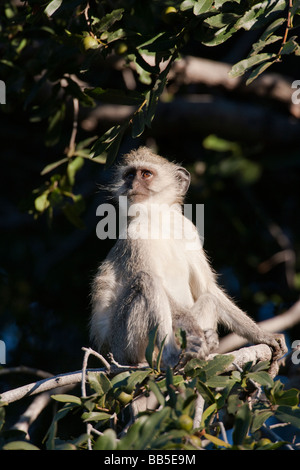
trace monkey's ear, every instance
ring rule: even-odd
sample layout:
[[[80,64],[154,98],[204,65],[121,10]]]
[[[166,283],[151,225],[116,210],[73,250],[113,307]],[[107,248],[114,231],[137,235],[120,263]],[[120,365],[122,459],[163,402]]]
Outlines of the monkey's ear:
[[[185,195],[190,185],[191,177],[190,173],[184,168],[183,167],[179,167],[177,170],[177,176],[179,183],[180,191],[182,195]]]

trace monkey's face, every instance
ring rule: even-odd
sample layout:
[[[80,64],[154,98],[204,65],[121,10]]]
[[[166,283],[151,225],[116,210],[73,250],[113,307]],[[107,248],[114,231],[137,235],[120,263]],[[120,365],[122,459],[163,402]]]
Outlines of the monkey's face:
[[[176,164],[170,162],[162,157],[154,154],[144,147],[125,155],[120,165],[116,167],[114,182],[111,189],[116,199],[120,196],[127,196],[130,205],[135,203],[150,204],[166,204],[171,205],[175,203],[182,204],[190,183],[190,175],[188,171]]]
[[[130,167],[125,170],[123,174],[124,186],[125,191],[131,203],[138,203],[143,202],[148,199],[155,194],[155,183],[157,179],[156,171],[152,168],[144,167]]]

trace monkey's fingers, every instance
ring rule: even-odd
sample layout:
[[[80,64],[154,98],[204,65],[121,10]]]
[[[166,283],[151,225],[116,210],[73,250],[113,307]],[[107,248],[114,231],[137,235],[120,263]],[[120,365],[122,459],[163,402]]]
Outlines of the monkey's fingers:
[[[202,359],[200,360],[206,359],[210,352],[205,339],[201,337],[189,335],[188,337],[187,335],[186,345],[186,349],[184,353],[185,358],[188,360],[197,357],[195,358]]]
[[[218,349],[219,343],[219,337],[216,331],[212,329],[207,329],[209,330],[204,330],[204,332],[206,343],[210,354],[214,352]]]
[[[285,355],[288,351],[285,340],[284,335],[280,334],[274,334],[276,335],[272,335],[272,340],[270,344],[273,350],[273,359],[278,359]]]

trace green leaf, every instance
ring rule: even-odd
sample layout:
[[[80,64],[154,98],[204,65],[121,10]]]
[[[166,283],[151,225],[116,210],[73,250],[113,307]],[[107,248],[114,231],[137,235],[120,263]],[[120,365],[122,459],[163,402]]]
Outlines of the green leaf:
[[[208,387],[217,388],[217,387],[221,387],[221,388],[225,387],[231,382],[231,378],[228,376],[215,376],[217,377],[212,377],[205,382]]]
[[[150,368],[149,370],[142,371],[136,371],[132,372],[128,378],[125,390],[128,393],[132,393],[137,384],[139,384],[143,382],[149,375],[152,372]]]
[[[294,426],[300,429],[300,409],[298,408],[294,408],[287,406],[279,406],[275,412],[275,417],[279,419],[282,422],[289,423]]]
[[[292,388],[293,389],[283,390],[275,394],[275,403],[278,405],[282,405],[297,406],[299,403],[299,396],[300,392],[298,389]]]
[[[95,34],[98,35],[102,32],[106,31],[116,22],[121,20],[123,16],[124,10],[122,7],[121,9],[117,9],[107,14],[99,20],[95,19],[92,25],[92,28]]]
[[[82,404],[81,399],[78,397],[73,395],[63,394],[54,394],[56,395],[51,395],[51,398],[55,400],[56,401],[66,403],[71,403],[75,404],[80,405]]]
[[[82,418],[84,422],[89,422],[93,421],[97,422],[98,421],[102,421],[107,420],[111,418],[111,416],[109,413],[101,412],[86,412],[82,414],[81,418]]]
[[[186,11],[186,10],[194,8],[194,7],[197,2],[197,0],[185,0],[181,3],[180,8],[181,11]]]
[[[106,167],[113,163],[119,149],[120,144],[124,133],[128,125],[128,121],[122,125],[118,125],[111,128],[102,136],[96,141],[91,150],[90,157],[92,159],[96,158],[100,159],[105,158],[106,163]]]
[[[275,60],[267,62],[264,63],[255,68],[251,73],[249,77],[246,82],[246,86],[247,85],[251,84],[254,80],[268,68],[273,64],[276,62],[276,58]]]
[[[168,404],[173,408],[175,407],[177,400],[176,387],[175,389],[174,383],[174,379],[172,371],[170,367],[168,367],[166,373],[166,384],[167,390],[169,394],[169,400]]]
[[[269,387],[273,387],[274,383],[274,382],[270,375],[265,371],[259,371],[257,372],[251,372],[247,374],[247,378],[251,379],[260,384],[261,385]]]
[[[50,205],[50,203],[48,199],[49,193],[49,191],[47,190],[41,195],[36,198],[34,202],[35,208],[38,212],[43,213]]]
[[[145,357],[150,367],[153,368],[153,355],[156,343],[157,334],[158,328],[158,324],[155,328],[150,331],[148,338],[148,343],[145,354]]]
[[[132,137],[134,138],[138,137],[144,132],[145,124],[145,118],[143,109],[141,109],[136,113],[134,114],[132,124]]]
[[[4,450],[40,450],[38,447],[28,442],[24,441],[14,441],[6,444],[1,448]]]
[[[148,382],[148,385],[150,389],[154,394],[158,402],[161,406],[165,406],[165,400],[164,396],[160,390],[160,389],[155,381],[150,379]]]
[[[289,40],[289,41],[285,43],[281,51],[281,55],[286,55],[291,54],[298,50],[299,50],[299,46],[295,40],[298,37],[294,37]]]
[[[246,437],[248,433],[251,421],[252,416],[251,415],[251,411],[249,407],[248,403],[244,403],[244,404],[240,406],[236,414],[232,436],[234,445],[241,445]]]
[[[236,413],[243,403],[238,394],[232,393],[228,398],[228,403],[227,410],[229,414],[233,415],[237,414]]]
[[[198,16],[202,14],[210,11],[212,7],[213,1],[211,0],[204,0],[194,3],[193,10],[193,12],[195,16]]]
[[[88,380],[90,385],[97,394],[103,395],[107,393],[112,387],[112,385],[109,379],[107,378],[106,374],[99,372],[101,373],[93,372],[88,372]]]
[[[211,360],[207,361],[206,365],[204,366],[203,367],[201,371],[205,373],[206,378],[209,379],[216,376],[218,374],[224,372],[229,365],[233,363],[234,357],[233,355],[217,355]]]
[[[261,36],[259,40],[259,42],[261,41],[265,41],[278,29],[279,29],[282,24],[286,22],[286,18],[279,18],[277,19],[269,25]]]
[[[251,427],[251,432],[254,432],[260,429],[266,420],[274,414],[272,411],[268,410],[255,410],[254,412],[253,419]]]
[[[218,447],[222,447],[229,448],[232,446],[230,444],[220,439],[215,436],[205,433],[204,432],[204,437],[210,441],[211,442]]]
[[[165,428],[162,426],[165,420],[166,422],[170,416],[171,411],[171,407],[166,407],[161,410],[154,413],[149,417],[145,421],[142,426],[138,442],[136,444],[136,448],[140,450],[144,450],[149,446],[151,442],[156,436],[159,431],[161,432]]]
[[[207,404],[210,405],[216,402],[215,398],[213,394],[209,388],[205,383],[198,379],[196,385],[196,387],[199,392],[202,396]]]
[[[113,141],[118,135],[121,129],[121,125],[118,125],[111,128],[107,131],[98,139],[97,140],[92,147],[90,157],[93,158],[97,156],[99,156],[105,151],[108,146],[108,144],[112,143]]]
[[[107,148],[106,152],[107,152],[105,165],[105,169],[108,169],[114,162],[116,158],[118,153],[125,129],[124,125],[119,132],[119,133],[114,140]]]
[[[224,27],[228,27],[230,24],[235,23],[239,16],[233,13],[222,13],[215,15],[208,18],[203,22],[208,25],[217,29],[220,29]]]
[[[56,168],[65,163],[69,161],[69,159],[68,158],[64,158],[60,160],[50,164],[46,165],[42,171],[41,170],[41,175],[44,175],[52,171]]]
[[[75,178],[76,174],[82,167],[84,163],[84,159],[83,158],[78,156],[78,157],[75,158],[71,160],[69,160],[69,163],[67,167],[67,173],[69,181],[72,187],[75,183]]]
[[[237,31],[237,29],[233,27],[230,28],[229,26],[225,26],[220,29],[216,31],[210,29],[207,34],[201,41],[205,46],[211,47],[216,46],[222,44],[232,37]]]
[[[251,56],[246,59],[241,60],[241,61],[234,65],[228,75],[232,78],[237,77],[242,75],[248,70],[254,66],[259,64],[263,62],[269,61],[276,58],[276,54],[272,53],[263,53],[252,56]]]
[[[93,450],[115,450],[117,447],[117,437],[115,431],[112,429],[108,429],[104,431],[103,435],[98,438],[95,443],[93,447]]]
[[[52,0],[47,6],[44,11],[46,15],[51,17],[55,12],[61,5],[63,0]]]
[[[206,428],[209,424],[211,421],[212,416],[217,410],[217,403],[213,403],[205,409],[202,415],[201,422],[201,427]]]
[[[251,371],[254,372],[258,372],[264,370],[268,370],[270,367],[270,361],[259,361],[261,362],[257,362],[252,368]]]
[[[53,146],[57,144],[59,142],[62,129],[62,127],[65,117],[66,107],[64,103],[63,103],[59,109],[50,117],[48,123],[49,121],[48,128],[46,134],[45,142],[46,146]]]
[[[128,379],[130,375],[130,373],[129,371],[125,371],[118,374],[114,377],[111,379],[111,383],[114,389],[117,389],[121,387],[126,387]]]
[[[278,41],[282,39],[282,36],[271,35],[268,39],[265,40],[261,40],[261,39],[256,43],[253,44],[252,49],[253,52],[250,53],[250,55],[254,55],[259,53],[265,47]]]
[[[165,340],[166,342],[167,335],[166,335],[161,344],[160,347],[157,357],[156,366],[159,373],[160,373],[160,369],[162,357],[163,352],[164,348]]]
[[[55,439],[57,431],[57,423],[62,419],[72,410],[78,406],[78,405],[73,403],[69,403],[65,405],[60,409],[58,411],[53,418],[52,422],[46,435],[45,438],[47,438],[46,445],[47,450],[51,450],[55,449]]]

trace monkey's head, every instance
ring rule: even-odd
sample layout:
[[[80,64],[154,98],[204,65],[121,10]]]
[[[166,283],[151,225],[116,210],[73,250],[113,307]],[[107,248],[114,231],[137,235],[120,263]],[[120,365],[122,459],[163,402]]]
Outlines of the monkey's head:
[[[113,191],[116,197],[123,196],[127,196],[130,203],[163,203],[172,205],[178,203],[182,204],[186,193],[190,184],[190,175],[188,171],[175,163],[170,162],[166,159],[153,153],[147,147],[141,147],[136,150],[134,150],[124,156],[121,162],[117,167],[114,180]]]

